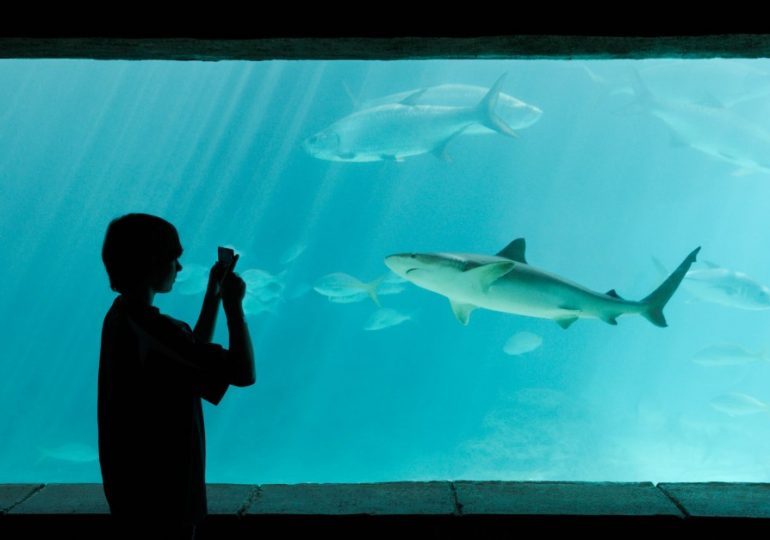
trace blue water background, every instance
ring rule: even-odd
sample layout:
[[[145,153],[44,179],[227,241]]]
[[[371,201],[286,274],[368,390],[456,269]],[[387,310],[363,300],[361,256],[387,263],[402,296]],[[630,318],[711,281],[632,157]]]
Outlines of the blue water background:
[[[622,317],[616,327],[594,320],[580,320],[565,331],[552,321],[477,310],[466,328],[456,321],[445,298],[409,284],[402,294],[382,296],[382,304],[413,316],[411,321],[373,332],[362,328],[376,307],[371,301],[336,305],[309,288],[323,275],[341,271],[368,282],[388,272],[382,259],[391,253],[451,251],[494,254],[515,237],[526,237],[528,262],[602,292],[615,288],[623,298],[642,299],[662,280],[652,256],[672,270],[695,247],[702,246],[700,257],[770,284],[770,174],[735,175],[733,165],[672,141],[671,132],[626,90],[636,69],[654,92],[696,102],[761,90],[769,61],[646,61],[218,62],[0,61],[0,329],[0,482],[99,482],[96,448],[96,381],[102,319],[113,299],[99,254],[108,221],[129,211],[160,214],[178,227],[184,248],[182,264],[213,264],[217,245],[232,244],[243,252],[238,269],[259,268],[284,277],[285,295],[273,312],[249,317],[259,378],[255,387],[230,390],[219,407],[206,406],[209,482],[355,482],[432,479],[725,481],[770,481],[770,417],[764,412],[731,417],[710,406],[714,397],[738,391],[770,404],[770,363],[709,367],[692,362],[695,352],[722,341],[756,349],[770,346],[770,313],[699,302],[680,289],[664,310],[670,327],[661,330],[639,316]],[[428,154],[397,162],[337,163],[316,159],[304,152],[300,141],[355,110],[347,93],[360,100],[447,82],[490,86],[505,72],[503,91],[543,109],[542,119],[512,139],[498,135],[457,137],[448,147],[451,163]],[[155,297],[162,312],[194,324],[202,297],[172,293]],[[518,330],[541,335],[543,346],[523,356],[505,355],[504,342]],[[768,126],[770,96],[736,104],[734,113]],[[288,266],[280,262],[287,248],[307,248]],[[221,313],[214,341],[227,345],[225,317]]]

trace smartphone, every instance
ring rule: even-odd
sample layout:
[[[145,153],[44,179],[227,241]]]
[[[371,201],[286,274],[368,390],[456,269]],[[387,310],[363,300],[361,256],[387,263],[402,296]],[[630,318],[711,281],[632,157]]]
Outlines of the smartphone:
[[[226,265],[226,269],[223,273],[220,282],[220,287],[224,280],[227,274],[231,272],[237,261],[234,250],[233,249],[219,246],[218,249],[218,261]]]
[[[218,249],[218,261],[227,265],[230,265],[233,259],[235,254],[233,249],[219,246]]]

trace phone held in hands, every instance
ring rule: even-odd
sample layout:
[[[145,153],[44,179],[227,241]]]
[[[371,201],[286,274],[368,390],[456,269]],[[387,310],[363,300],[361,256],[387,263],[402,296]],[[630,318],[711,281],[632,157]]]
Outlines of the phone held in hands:
[[[219,246],[218,249],[218,261],[226,266],[219,283],[220,287],[226,277],[228,273],[232,271],[234,267],[237,260],[235,256],[234,250],[230,248]]]
[[[234,257],[234,250],[230,248],[219,246],[218,249],[218,258],[219,262],[229,265],[232,261]]]

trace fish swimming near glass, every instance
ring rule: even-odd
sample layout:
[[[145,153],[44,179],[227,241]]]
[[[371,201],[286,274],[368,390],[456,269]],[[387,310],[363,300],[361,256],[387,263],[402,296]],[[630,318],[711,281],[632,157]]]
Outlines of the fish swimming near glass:
[[[716,397],[710,401],[710,405],[716,410],[733,417],[761,413],[770,414],[770,406],[766,403],[752,396],[741,393],[733,392]]]
[[[520,331],[511,336],[506,342],[502,350],[507,354],[513,356],[520,356],[538,349],[542,345],[543,341],[542,337],[533,333],[524,331]]]
[[[688,101],[670,100],[655,96],[647,89],[638,74],[634,72],[633,86],[637,99],[651,114],[661,120],[673,134],[673,141],[736,166],[736,173],[757,172],[770,173],[770,131],[759,125],[744,119],[735,113],[717,103],[707,105]]]
[[[73,463],[78,464],[84,464],[94,462],[99,459],[98,451],[93,445],[74,442],[71,442],[53,446],[44,446],[38,447],[41,458]]]
[[[419,104],[420,99],[427,89],[418,90],[397,103],[386,104],[355,112],[337,121],[327,128],[303,141],[303,147],[311,155],[319,159],[348,162],[401,161],[407,157],[431,153],[447,160],[446,148],[453,139],[472,126],[482,126],[510,137],[516,137],[516,133],[495,111],[499,98],[503,75],[475,106],[457,107]]]
[[[369,317],[364,326],[364,330],[370,331],[374,331],[396,326],[412,319],[411,315],[405,314],[391,308],[380,308]]]
[[[743,272],[739,272],[722,267],[710,262],[705,262],[707,268],[694,269],[687,272],[683,284],[684,289],[698,300],[740,309],[757,311],[770,309],[770,288],[760,283]],[[658,260],[653,258],[653,261],[659,272],[666,273],[666,269]]]
[[[461,84],[443,84],[422,89],[414,89],[389,95],[366,101],[358,108],[362,110],[389,104],[400,103],[413,95],[415,104],[422,105],[453,107],[470,107],[479,103],[491,89],[482,86]],[[494,111],[512,130],[520,130],[530,127],[539,120],[542,114],[541,109],[506,93],[500,91]],[[497,131],[480,124],[475,124],[468,127],[463,131],[463,135],[492,134]]]
[[[494,256],[456,253],[420,254],[416,253],[398,254],[386,257],[385,263],[390,269],[418,286],[445,296],[449,299],[452,310],[458,321],[467,326],[472,311],[478,308],[554,320],[564,329],[580,318],[597,318],[615,326],[618,316],[638,313],[660,328],[668,326],[662,310],[677,289],[700,249],[693,250],[678,267],[656,290],[640,301],[623,300],[613,289],[605,293],[595,292],[564,278],[529,265],[525,257],[525,240],[519,237]]]
[[[743,365],[760,361],[770,361],[770,354],[766,351],[750,351],[739,345],[727,343],[709,346],[697,352],[692,358],[692,362],[706,366],[728,366]]]
[[[330,301],[338,303],[350,303],[359,301],[364,298],[369,297],[375,304],[380,305],[377,293],[377,289],[382,282],[383,278],[379,278],[369,283],[365,283],[348,274],[338,272],[326,275],[318,279],[313,287],[314,290],[320,294],[327,297]]]

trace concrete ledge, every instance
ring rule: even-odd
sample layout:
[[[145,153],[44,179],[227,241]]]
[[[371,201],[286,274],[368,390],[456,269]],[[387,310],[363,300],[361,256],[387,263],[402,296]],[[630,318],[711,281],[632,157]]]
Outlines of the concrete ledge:
[[[8,484],[4,485],[0,485],[0,515],[6,513],[44,487],[44,484]]]
[[[674,484],[664,483],[657,486],[661,491],[666,493],[673,500],[691,517],[714,518],[755,518],[770,519],[770,484],[746,483],[680,483]]]
[[[101,484],[47,484],[25,500],[9,510],[8,515],[51,515],[74,514],[109,514],[109,508],[106,501]]]
[[[655,486],[651,483],[642,483],[435,481],[356,484],[243,485],[239,484],[208,484],[207,489],[211,516],[453,516],[579,516],[594,517],[615,516],[636,517],[659,516],[682,518],[693,517],[770,518],[770,484],[716,483],[666,483]],[[0,484],[0,516],[27,515],[108,515],[109,511],[101,484]]]
[[[207,495],[209,511],[209,515],[213,516],[224,515],[242,515],[248,508],[259,492],[259,486],[240,484],[207,484]]]
[[[463,515],[482,514],[516,515],[615,516],[664,516],[685,517],[671,500],[651,483],[596,483],[564,482],[456,482],[457,497]]]
[[[261,486],[257,497],[244,514],[249,515],[363,515],[451,515],[457,512],[450,482],[405,482],[403,483],[266,485]]]

